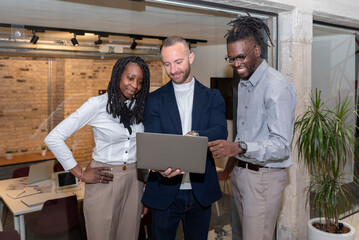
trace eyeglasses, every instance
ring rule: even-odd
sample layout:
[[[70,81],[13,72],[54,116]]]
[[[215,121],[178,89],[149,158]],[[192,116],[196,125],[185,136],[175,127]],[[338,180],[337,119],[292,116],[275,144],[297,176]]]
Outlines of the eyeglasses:
[[[236,61],[238,63],[243,63],[246,59],[246,57],[259,45],[257,45],[253,47],[248,53],[244,55],[240,55],[235,57],[225,57],[225,59],[230,65],[234,65]]]

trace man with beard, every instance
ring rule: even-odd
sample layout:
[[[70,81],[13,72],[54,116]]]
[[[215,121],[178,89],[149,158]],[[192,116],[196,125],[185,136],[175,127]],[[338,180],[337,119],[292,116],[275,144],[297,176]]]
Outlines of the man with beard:
[[[225,103],[218,90],[211,90],[204,86],[192,75],[191,68],[195,55],[190,50],[185,40],[178,36],[173,36],[166,39],[162,44],[161,55],[165,70],[171,81],[164,86],[149,95],[146,105],[144,123],[146,132],[201,136],[207,136],[210,141],[227,138],[227,127],[225,115]],[[221,198],[221,191],[219,185],[214,160],[211,154],[207,154],[205,174],[191,173],[185,173],[178,169],[169,168],[163,172],[154,170],[150,172],[142,200],[143,204],[152,209],[152,231],[153,239],[160,240],[174,240],[180,220],[182,221],[185,239],[207,240],[211,213],[211,204]]]
[[[269,30],[265,23],[260,19],[249,16],[241,16],[231,22],[232,28],[227,34],[227,61],[241,78],[238,86],[237,131],[235,142],[220,140],[209,142],[210,151],[218,158],[235,156],[236,160],[236,166],[232,172],[231,183],[235,202],[242,225],[243,240],[272,240],[279,211],[282,196],[287,180],[287,172],[286,168],[292,165],[290,144],[293,136],[294,114],[296,103],[296,93],[292,84],[285,76],[269,66],[265,60],[261,58],[261,50],[269,46],[264,40],[262,32],[266,33],[271,42]]]

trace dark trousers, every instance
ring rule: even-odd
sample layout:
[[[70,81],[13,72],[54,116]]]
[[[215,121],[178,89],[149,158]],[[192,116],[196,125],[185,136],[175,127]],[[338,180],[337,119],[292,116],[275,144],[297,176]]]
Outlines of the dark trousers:
[[[180,190],[175,200],[167,210],[160,210],[152,209],[152,236],[154,240],[175,240],[177,230],[180,220],[182,220],[182,222],[185,240],[207,240],[211,213],[211,206],[205,208],[200,205],[194,196],[192,190]]]

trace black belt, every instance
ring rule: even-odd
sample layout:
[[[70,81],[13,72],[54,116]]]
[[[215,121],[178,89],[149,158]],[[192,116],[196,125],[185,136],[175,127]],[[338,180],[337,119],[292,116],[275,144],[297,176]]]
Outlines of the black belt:
[[[237,166],[243,168],[247,168],[254,171],[259,171],[260,168],[268,168],[264,166],[255,165],[251,163],[245,162],[237,159]]]

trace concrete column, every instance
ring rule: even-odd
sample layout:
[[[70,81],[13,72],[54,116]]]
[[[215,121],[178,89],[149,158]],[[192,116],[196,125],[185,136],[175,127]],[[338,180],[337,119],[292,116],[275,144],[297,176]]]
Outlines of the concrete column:
[[[294,85],[297,91],[297,101],[296,116],[302,112],[309,103],[310,99],[311,81],[311,61],[313,21],[311,12],[304,12],[296,7],[293,11],[287,12],[283,12],[279,14],[279,25],[278,29],[279,35],[279,44],[278,42],[279,53],[278,57],[279,61],[279,71],[288,76]],[[309,209],[306,205],[306,195],[305,188],[308,182],[309,176],[302,159],[298,160],[297,151],[295,144],[296,140],[296,136],[294,136],[292,146],[293,166],[288,170],[289,174],[289,180],[284,194],[282,208],[277,225],[277,240],[302,240],[307,239],[307,222],[309,219]]]

